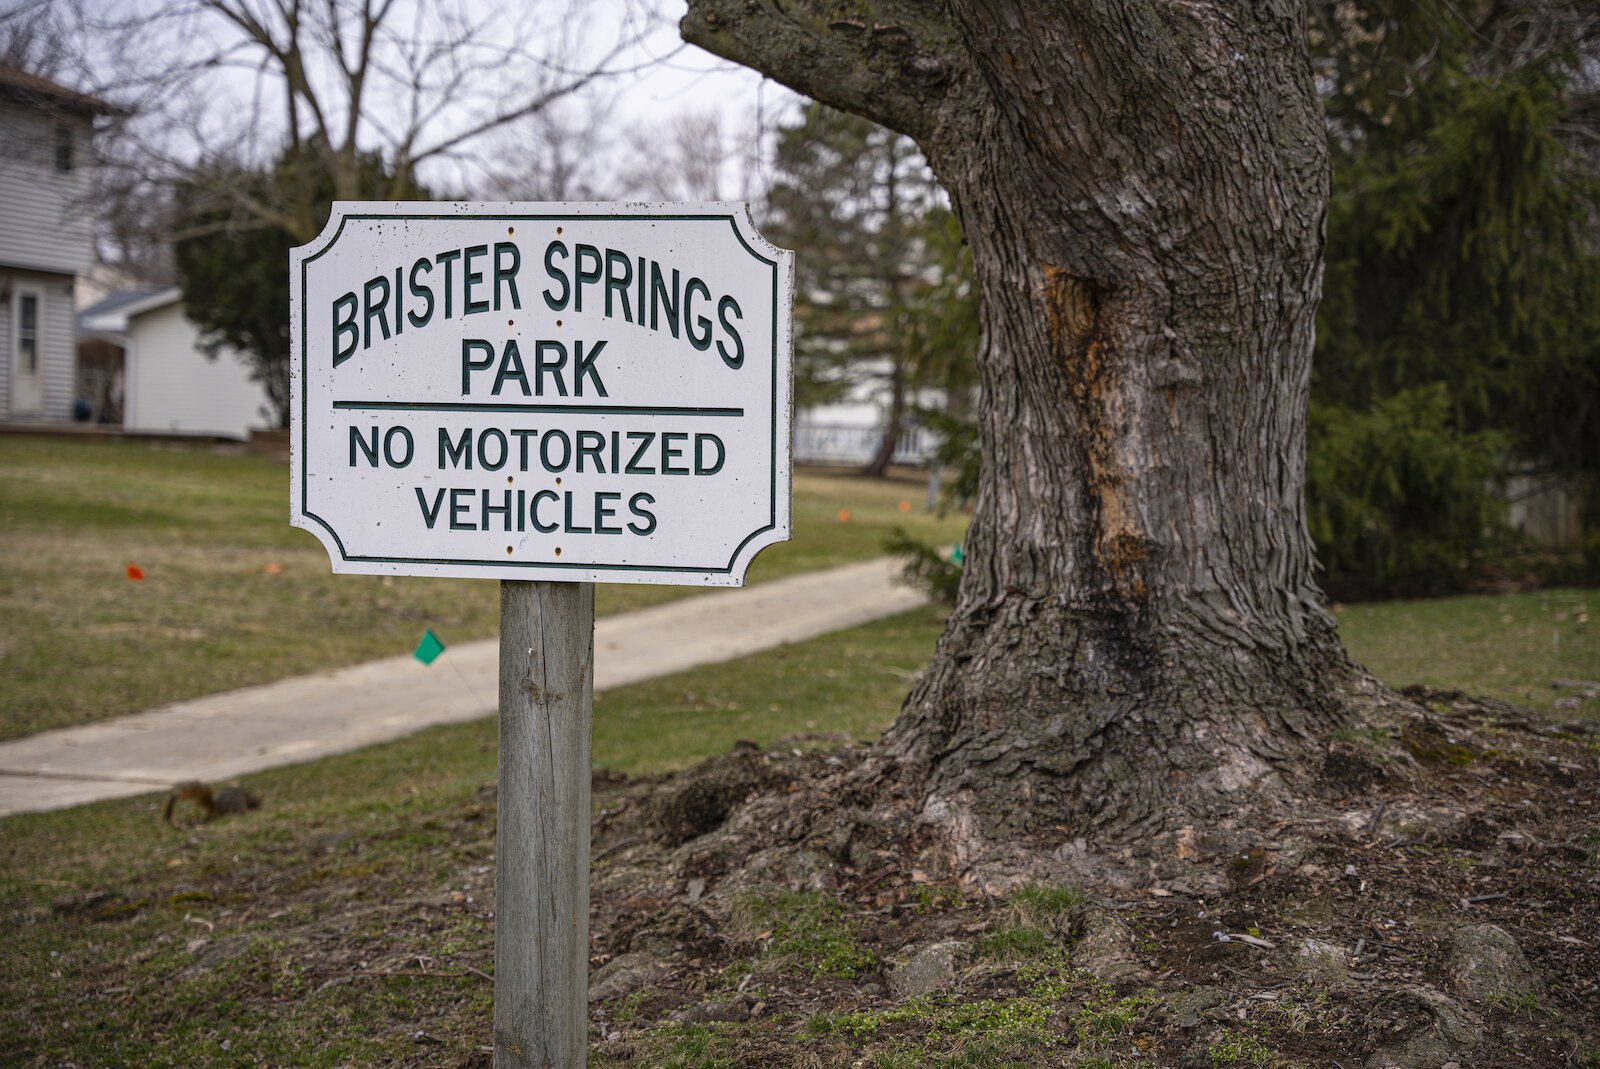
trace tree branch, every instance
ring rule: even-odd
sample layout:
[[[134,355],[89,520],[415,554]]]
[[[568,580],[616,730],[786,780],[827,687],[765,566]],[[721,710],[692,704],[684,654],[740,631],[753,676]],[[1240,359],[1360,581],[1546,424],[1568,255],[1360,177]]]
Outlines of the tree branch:
[[[936,130],[945,108],[956,102],[975,71],[943,4],[917,0],[871,0],[852,9],[865,13],[847,18],[832,16],[820,0],[689,0],[688,12],[679,24],[683,39],[717,55],[759,71],[808,96],[838,108],[860,114],[920,141]]]
[[[527,116],[540,112],[558,100],[573,94],[605,74],[605,70],[597,69],[592,72],[567,83],[543,91],[513,107],[497,111],[488,117],[467,126],[427,147],[414,150],[413,161],[419,162],[451,152],[460,146],[490,131],[507,125]]]
[[[215,12],[233,24],[277,60],[284,74],[287,92],[298,95],[310,109],[316,125],[316,138],[325,149],[332,144],[328,123],[318,97],[311,85],[304,65],[300,45],[298,21],[289,27],[291,33],[286,43],[280,45],[270,30],[242,3],[235,7],[229,7],[229,0],[202,0],[203,6]]]

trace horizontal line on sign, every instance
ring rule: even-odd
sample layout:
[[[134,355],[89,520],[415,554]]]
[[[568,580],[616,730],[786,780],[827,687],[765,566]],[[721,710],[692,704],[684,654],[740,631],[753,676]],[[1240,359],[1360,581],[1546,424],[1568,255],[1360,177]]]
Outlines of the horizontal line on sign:
[[[334,401],[333,408],[337,410],[405,410],[447,412],[511,412],[545,414],[555,413],[685,416],[744,417],[745,408],[728,407],[603,405],[591,404],[499,404],[456,402],[427,403],[421,402],[361,401]]]

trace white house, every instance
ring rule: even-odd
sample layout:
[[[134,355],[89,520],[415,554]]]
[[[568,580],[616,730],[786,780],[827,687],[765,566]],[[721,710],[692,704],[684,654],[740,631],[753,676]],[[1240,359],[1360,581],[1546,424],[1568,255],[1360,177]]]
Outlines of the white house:
[[[127,431],[248,439],[251,430],[273,427],[272,408],[265,390],[252,379],[240,352],[224,346],[213,360],[201,348],[198,329],[185,315],[178,287],[114,293],[79,315],[80,344],[100,343],[120,347],[123,355],[120,397],[121,425]]]
[[[93,120],[114,110],[100,101],[12,67],[0,65],[0,420],[14,422],[63,422],[72,418],[75,384],[74,277],[88,268],[94,255],[91,205]]]

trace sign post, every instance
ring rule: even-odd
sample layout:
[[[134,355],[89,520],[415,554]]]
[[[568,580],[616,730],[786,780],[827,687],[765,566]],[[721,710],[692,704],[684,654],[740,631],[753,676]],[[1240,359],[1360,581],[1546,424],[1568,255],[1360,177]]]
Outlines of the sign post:
[[[502,580],[494,1018],[495,1065],[501,1069],[583,1066],[586,1046],[594,584]]]
[[[582,1067],[586,1045],[594,582],[633,582],[735,587],[760,549],[789,537],[792,254],[765,243],[737,205],[338,203],[323,234],[291,255],[291,523],[313,533],[328,550],[334,572],[492,578],[501,580],[500,721],[495,967],[495,1065],[501,1069]]]

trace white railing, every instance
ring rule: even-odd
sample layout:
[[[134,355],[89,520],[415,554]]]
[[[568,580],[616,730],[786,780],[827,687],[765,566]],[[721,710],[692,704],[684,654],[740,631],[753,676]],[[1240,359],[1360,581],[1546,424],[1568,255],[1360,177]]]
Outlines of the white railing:
[[[883,438],[883,427],[814,422],[799,420],[795,426],[793,455],[796,462],[812,464],[859,465],[867,463],[877,451]],[[920,466],[926,462],[938,444],[934,433],[919,426],[907,426],[899,436],[892,462],[898,465]]]

